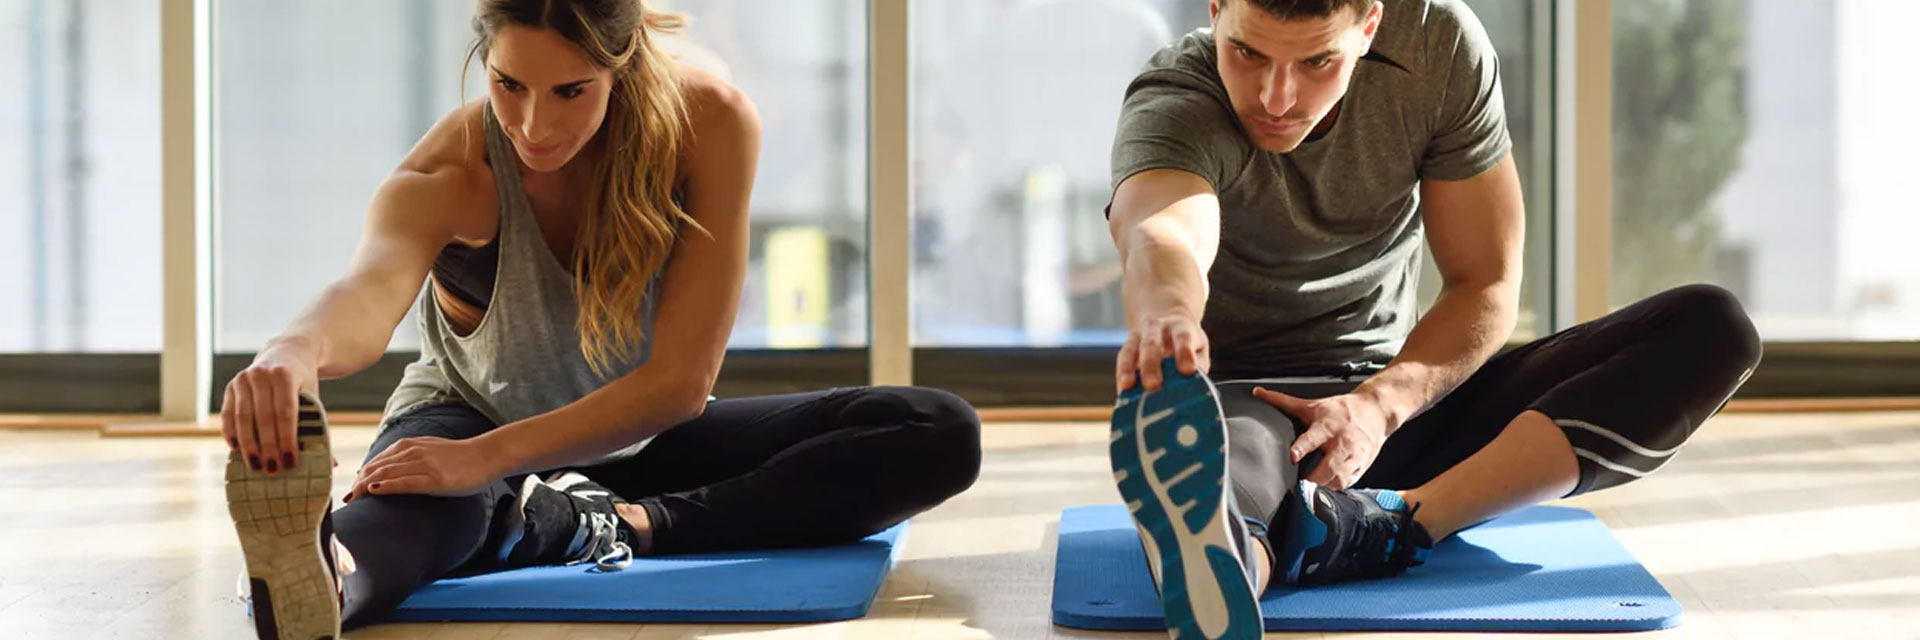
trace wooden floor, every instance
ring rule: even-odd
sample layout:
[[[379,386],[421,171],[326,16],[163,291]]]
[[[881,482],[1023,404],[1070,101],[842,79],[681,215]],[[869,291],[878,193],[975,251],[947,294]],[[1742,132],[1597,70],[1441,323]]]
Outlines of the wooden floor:
[[[1734,415],[1717,418],[1672,464],[1647,481],[1569,502],[1596,512],[1686,607],[1685,625],[1641,638],[1920,638],[1920,413]],[[250,625],[233,593],[240,560],[221,496],[224,445],[212,438],[101,438],[89,431],[0,430],[0,638],[249,638]],[[1047,622],[1058,511],[1068,505],[1117,501],[1105,460],[1106,431],[1101,424],[990,424],[983,478],[967,493],[916,519],[902,560],[868,619],[804,627],[738,626],[483,624],[392,625],[349,634],[353,638],[568,638],[668,640],[1165,638],[1164,634],[1098,634],[1053,627]],[[342,428],[337,438],[342,460],[337,486],[345,486],[372,436],[369,428]],[[1347,638],[1372,634],[1271,634],[1273,638]]]

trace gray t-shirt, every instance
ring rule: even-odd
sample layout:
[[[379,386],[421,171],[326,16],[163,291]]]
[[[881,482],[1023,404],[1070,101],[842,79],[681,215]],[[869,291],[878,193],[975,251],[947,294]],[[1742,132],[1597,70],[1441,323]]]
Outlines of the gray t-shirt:
[[[1422,179],[1461,180],[1481,174],[1506,157],[1510,150],[1495,52],[1477,18],[1459,0],[1386,0],[1383,20],[1369,54],[1358,63],[1333,127],[1288,153],[1268,153],[1254,146],[1242,129],[1218,74],[1212,30],[1196,30],[1156,53],[1127,89],[1111,158],[1113,187],[1138,172],[1162,168],[1188,171],[1209,180],[1219,198],[1221,219],[1220,249],[1208,276],[1211,288],[1202,323],[1212,343],[1216,375],[1246,377],[1333,366],[1376,368],[1396,356],[1416,318],[1415,297],[1423,241],[1417,186]]]

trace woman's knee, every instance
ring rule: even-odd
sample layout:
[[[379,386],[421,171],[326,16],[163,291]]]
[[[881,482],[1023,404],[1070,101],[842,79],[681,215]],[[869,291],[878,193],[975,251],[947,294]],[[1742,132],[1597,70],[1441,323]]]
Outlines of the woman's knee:
[[[914,426],[911,448],[893,454],[913,457],[923,469],[930,488],[941,493],[943,498],[956,495],[970,487],[978,479],[982,457],[980,418],[974,408],[962,398],[948,391],[923,387],[877,387],[866,390],[848,411],[885,412],[887,417],[879,421],[886,424],[906,424]]]

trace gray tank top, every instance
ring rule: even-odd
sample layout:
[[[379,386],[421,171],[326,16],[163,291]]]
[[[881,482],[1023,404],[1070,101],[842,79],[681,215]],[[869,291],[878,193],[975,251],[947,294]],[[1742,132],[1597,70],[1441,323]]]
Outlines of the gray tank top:
[[[582,353],[576,331],[577,301],[573,291],[573,275],[554,255],[543,236],[522,189],[515,152],[488,104],[484,113],[486,152],[491,162],[499,203],[498,256],[494,288],[482,319],[469,335],[458,335],[441,312],[429,282],[417,300],[422,357],[406,367],[401,381],[386,405],[382,429],[394,419],[422,406],[444,403],[465,403],[502,426],[565,406],[645,363],[650,357],[654,314],[661,274],[654,276],[640,310],[644,338],[627,359],[611,362],[606,380],[595,374]],[[605,460],[630,455],[646,445],[644,440],[598,459]]]

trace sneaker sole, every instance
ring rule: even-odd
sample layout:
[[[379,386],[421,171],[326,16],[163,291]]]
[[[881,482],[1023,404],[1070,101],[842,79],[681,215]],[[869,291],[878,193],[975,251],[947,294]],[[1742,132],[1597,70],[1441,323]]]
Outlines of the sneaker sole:
[[[1224,515],[1227,511],[1227,454],[1221,408],[1211,386],[1200,376],[1182,376],[1171,370],[1161,391],[1148,393],[1133,389],[1122,394],[1113,413],[1110,453],[1115,482],[1143,538],[1143,546],[1154,565],[1169,635],[1176,640],[1237,640],[1261,638],[1263,623],[1258,600],[1234,550]]]
[[[340,600],[333,573],[322,555],[318,533],[331,501],[331,454],[324,409],[311,397],[301,394],[296,434],[300,445],[298,465],[273,477],[248,467],[239,451],[230,452],[226,473],[227,505],[244,555],[250,587],[250,603],[258,637],[263,640],[332,640],[340,635]]]

